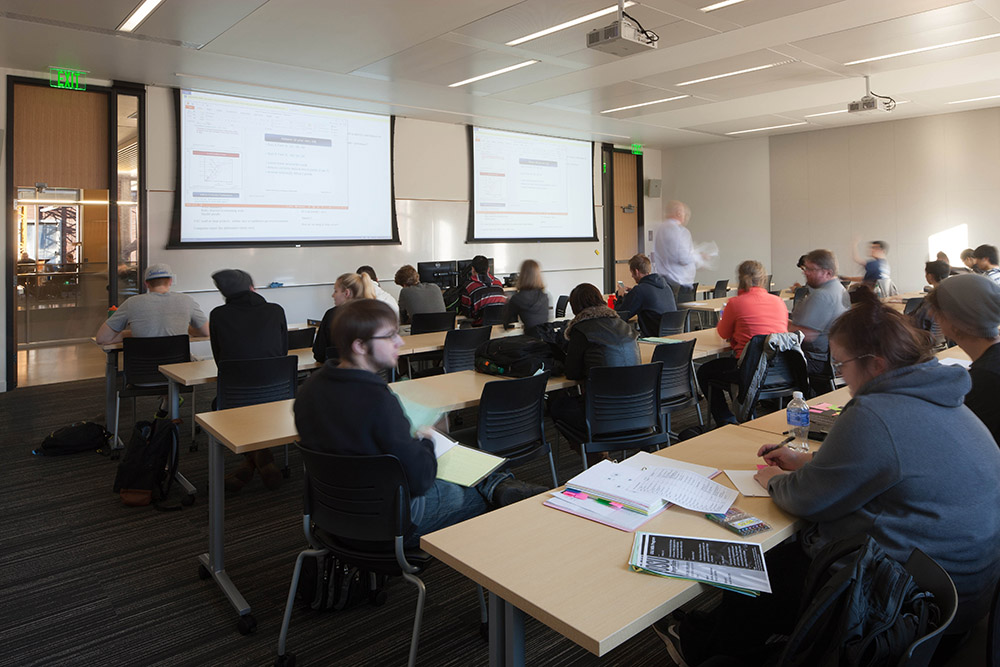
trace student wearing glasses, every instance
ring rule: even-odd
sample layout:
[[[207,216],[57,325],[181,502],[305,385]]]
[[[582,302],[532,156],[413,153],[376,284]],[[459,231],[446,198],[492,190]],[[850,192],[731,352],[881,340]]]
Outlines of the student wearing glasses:
[[[817,249],[806,254],[803,267],[810,293],[797,304],[792,312],[788,328],[789,332],[802,331],[805,337],[802,347],[806,357],[809,375],[822,374],[825,369],[828,352],[828,334],[830,326],[837,317],[847,310],[850,304],[849,296],[837,277],[837,259],[831,251],[823,249]]]
[[[468,488],[436,479],[437,463],[429,433],[423,430],[411,436],[411,426],[399,402],[379,372],[396,366],[403,342],[398,333],[396,315],[387,304],[373,299],[357,299],[337,307],[331,323],[331,338],[340,353],[339,363],[329,360],[302,385],[294,404],[295,421],[302,445],[310,449],[345,455],[370,455],[391,454],[399,459],[409,484],[414,532],[406,537],[406,545],[417,545],[420,536],[481,514],[491,508],[510,504],[544,491],[543,487],[515,480],[509,472],[493,473],[474,487]]]

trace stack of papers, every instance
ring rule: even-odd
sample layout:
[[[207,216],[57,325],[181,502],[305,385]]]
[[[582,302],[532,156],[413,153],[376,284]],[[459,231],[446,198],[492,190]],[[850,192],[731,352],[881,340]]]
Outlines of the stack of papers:
[[[745,542],[665,535],[642,532],[638,532],[635,536],[629,563],[633,570],[665,577],[685,579],[706,583],[725,589],[757,597],[759,592],[771,592],[763,551],[759,544]]]
[[[642,337],[638,340],[643,343],[662,344],[671,344],[684,342],[684,341],[672,338],[666,337]]]

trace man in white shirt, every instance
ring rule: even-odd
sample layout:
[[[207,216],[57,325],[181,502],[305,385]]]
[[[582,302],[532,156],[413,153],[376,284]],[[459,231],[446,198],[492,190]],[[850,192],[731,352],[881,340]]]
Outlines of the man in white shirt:
[[[680,287],[689,288],[693,285],[697,269],[704,265],[705,258],[695,250],[691,235],[687,227],[690,216],[690,208],[682,202],[673,199],[667,203],[667,218],[655,234],[653,258],[654,272],[662,276],[675,291]]]
[[[357,269],[356,273],[360,274],[365,273],[371,278],[375,288],[375,296],[376,300],[386,303],[395,313],[398,320],[399,316],[399,307],[396,299],[382,288],[381,288],[377,279],[375,271],[371,266],[363,265]]]

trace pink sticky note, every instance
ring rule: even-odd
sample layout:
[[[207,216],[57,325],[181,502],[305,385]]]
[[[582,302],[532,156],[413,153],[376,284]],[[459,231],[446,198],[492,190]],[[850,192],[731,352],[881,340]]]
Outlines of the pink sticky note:
[[[758,471],[762,469],[768,468],[769,466],[765,464],[756,464],[758,465],[756,467]]]
[[[613,502],[608,503],[614,508],[616,509],[620,509],[624,506],[620,503],[616,502],[611,501]]]

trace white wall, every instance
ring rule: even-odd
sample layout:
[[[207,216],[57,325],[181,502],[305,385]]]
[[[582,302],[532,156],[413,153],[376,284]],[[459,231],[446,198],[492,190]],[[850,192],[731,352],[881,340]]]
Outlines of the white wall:
[[[660,220],[664,220],[666,203],[673,198],[687,203],[692,212],[689,227],[695,244],[713,241],[719,246],[719,258],[716,267],[707,267],[698,271],[697,280],[702,285],[713,285],[719,279],[734,278],[737,265],[745,259],[758,259],[772,272],[770,178],[768,144],[767,138],[762,137],[713,144],[664,150],[662,162],[663,194]]]
[[[800,277],[794,265],[799,255],[813,248],[825,247],[837,254],[842,275],[861,275],[862,269],[850,259],[853,240],[887,240],[893,279],[901,291],[919,290],[925,285],[923,264],[939,250],[948,250],[952,264],[960,264],[956,249],[1000,242],[1000,225],[996,223],[1000,205],[1000,109],[995,108],[772,137],[771,143],[772,253],[779,265],[783,285]],[[954,248],[928,247],[929,236],[966,224],[968,239]]]
[[[480,244],[466,244],[469,197],[469,155],[466,126],[403,118],[395,120],[394,165],[396,207],[401,245],[349,246],[292,248],[166,249],[173,209],[175,181],[175,104],[172,90],[153,87],[148,90],[147,166],[149,198],[148,238],[149,262],[168,262],[178,275],[176,290],[190,292],[207,310],[223,302],[209,276],[220,268],[233,267],[248,270],[260,286],[277,280],[287,287],[262,290],[266,299],[282,304],[290,322],[320,317],[331,304],[332,283],[337,276],[368,263],[375,268],[383,288],[395,295],[399,289],[391,282],[396,269],[403,264],[429,260],[465,259],[481,253],[494,258],[498,276],[517,271],[522,260],[532,258],[540,262],[549,291],[552,295],[566,294],[581,281],[602,285],[602,241],[588,242]],[[599,160],[595,158],[595,216],[601,221]]]

